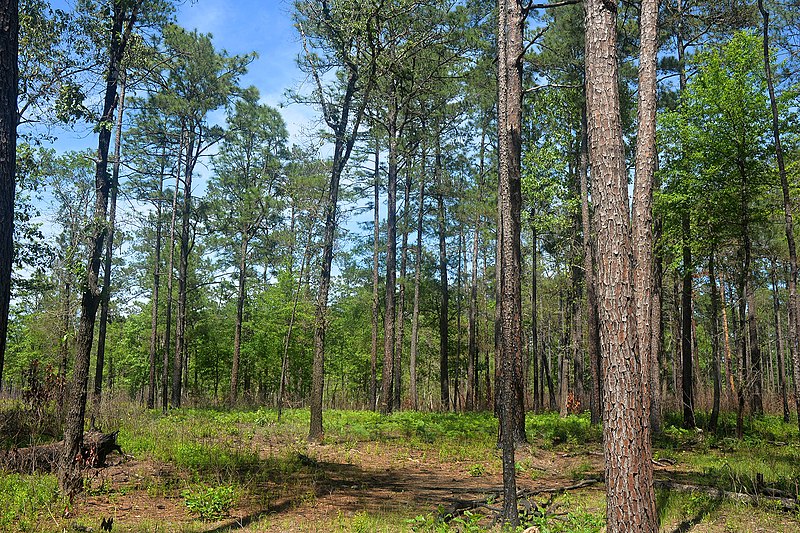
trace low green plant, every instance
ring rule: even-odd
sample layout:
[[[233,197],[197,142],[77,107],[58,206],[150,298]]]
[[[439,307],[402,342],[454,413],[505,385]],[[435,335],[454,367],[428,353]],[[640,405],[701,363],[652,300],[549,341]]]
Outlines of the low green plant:
[[[59,497],[57,479],[52,475],[31,475],[9,474],[0,473],[0,527],[0,531],[38,531],[37,523],[42,515],[46,515],[48,508],[54,513],[59,511],[52,509],[57,506],[63,511]]]
[[[235,489],[231,486],[226,485],[224,486],[203,488],[198,490],[185,489],[182,493],[185,504],[189,511],[198,515],[202,520],[211,521],[222,519],[228,515],[235,502]]]
[[[484,466],[480,464],[473,464],[469,469],[469,474],[473,477],[480,477],[485,474],[486,471]]]

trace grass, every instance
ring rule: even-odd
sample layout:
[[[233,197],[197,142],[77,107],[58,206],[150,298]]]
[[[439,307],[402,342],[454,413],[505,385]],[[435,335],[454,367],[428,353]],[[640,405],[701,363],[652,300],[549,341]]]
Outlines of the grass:
[[[165,415],[122,402],[99,418],[104,430],[120,429],[119,442],[127,454],[160,467],[159,475],[147,475],[120,488],[111,479],[93,487],[87,496],[120,505],[132,494],[150,501],[164,501],[175,507],[180,526],[146,517],[120,531],[207,531],[206,521],[217,522],[237,509],[250,516],[247,531],[281,530],[285,526],[302,531],[481,531],[491,526],[491,519],[476,512],[444,523],[430,506],[399,508],[380,501],[373,505],[324,510],[328,491],[352,491],[370,501],[370,462],[376,457],[391,457],[397,465],[436,464],[463,477],[458,483],[496,483],[500,470],[500,453],[496,446],[497,422],[489,413],[455,414],[400,412],[385,417],[372,412],[329,410],[325,412],[325,446],[315,447],[305,443],[309,415],[307,410],[284,410],[280,423],[273,409],[234,410],[180,409]],[[800,454],[796,426],[775,417],[747,420],[745,439],[732,439],[736,417],[729,413],[721,417],[719,434],[682,430],[670,416],[653,449],[657,458],[671,458],[678,463],[668,471],[679,482],[752,493],[756,477],[762,477],[766,485],[793,493],[800,476]],[[560,418],[558,414],[529,415],[526,426],[531,446],[520,450],[517,459],[518,480],[528,486],[596,477],[602,470],[597,452],[602,449],[602,429],[590,425],[587,414]],[[0,474],[0,531],[62,531],[64,502],[59,498],[55,477]],[[715,500],[705,495],[658,492],[659,521],[670,531],[684,524],[710,523],[721,532],[734,515],[745,529],[765,524],[778,530],[797,525],[796,519],[763,505],[756,509]],[[556,497],[547,518],[526,515],[525,524],[546,532],[601,532],[605,505],[602,485]],[[351,486],[346,476],[360,472],[369,474]],[[293,510],[308,510],[287,519],[282,513]],[[214,530],[225,531],[224,525],[214,524]],[[342,471],[331,470],[333,464],[342,466]]]

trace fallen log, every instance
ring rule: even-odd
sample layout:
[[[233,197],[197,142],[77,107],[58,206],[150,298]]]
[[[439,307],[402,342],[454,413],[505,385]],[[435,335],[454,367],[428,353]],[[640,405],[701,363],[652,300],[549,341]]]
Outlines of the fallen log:
[[[63,440],[58,442],[21,448],[15,448],[5,451],[0,451],[0,469],[12,472],[30,474],[38,472],[47,473],[56,471],[62,458],[64,444]],[[109,433],[103,433],[99,431],[89,431],[84,433],[83,444],[80,455],[76,459],[85,467],[100,468],[106,466],[106,460],[109,454],[116,451],[122,454],[122,450],[117,441],[119,430]]]
[[[729,500],[752,505],[756,505],[762,502],[770,502],[785,511],[793,511],[799,508],[797,500],[792,498],[735,492],[727,491],[714,487],[684,484],[674,482],[665,480],[655,480],[654,484],[656,488],[685,492],[705,494],[712,498]]]

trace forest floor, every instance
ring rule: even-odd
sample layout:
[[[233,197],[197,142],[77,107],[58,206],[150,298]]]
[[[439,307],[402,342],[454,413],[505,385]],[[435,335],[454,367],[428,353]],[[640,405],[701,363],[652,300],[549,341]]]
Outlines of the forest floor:
[[[108,467],[88,471],[84,493],[70,504],[57,496],[55,476],[0,473],[0,531],[100,531],[101,520],[114,517],[113,532],[327,531],[481,531],[492,528],[502,485],[500,451],[495,447],[496,422],[490,414],[444,414],[404,412],[385,417],[370,412],[326,411],[324,443],[311,445],[304,440],[309,417],[306,410],[287,410],[279,423],[273,410],[177,410],[166,416],[127,404],[115,404],[101,420],[103,430],[120,429],[119,443],[126,455],[111,454]],[[800,532],[800,512],[795,508],[800,470],[800,449],[796,425],[783,424],[780,419],[767,417],[749,421],[745,439],[728,437],[729,424],[716,436],[679,429],[668,423],[655,445],[659,516],[663,532]],[[600,429],[590,426],[587,416],[529,415],[527,426],[530,444],[517,450],[518,489],[524,492],[525,524],[540,532],[604,532],[605,493]]]

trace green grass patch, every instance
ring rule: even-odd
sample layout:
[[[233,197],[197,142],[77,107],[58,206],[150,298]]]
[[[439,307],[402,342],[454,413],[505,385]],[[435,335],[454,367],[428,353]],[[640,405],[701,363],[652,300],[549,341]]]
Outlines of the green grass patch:
[[[0,498],[3,502],[0,506],[0,531],[40,531],[39,523],[49,515],[63,513],[63,502],[59,495],[57,481],[55,475],[30,475],[8,474],[0,472]]]

